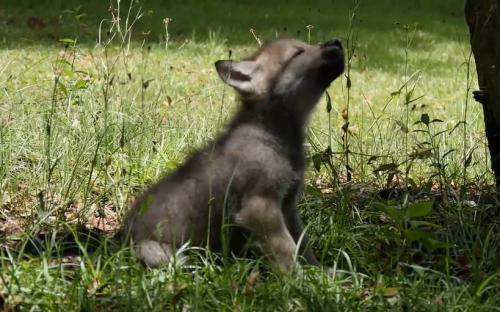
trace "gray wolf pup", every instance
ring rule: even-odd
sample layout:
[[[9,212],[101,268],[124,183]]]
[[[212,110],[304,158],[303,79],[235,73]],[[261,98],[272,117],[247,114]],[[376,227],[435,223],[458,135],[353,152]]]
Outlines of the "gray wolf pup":
[[[296,207],[297,198],[302,186],[306,162],[303,145],[308,117],[325,90],[344,70],[344,53],[340,41],[334,40],[318,45],[309,45],[293,39],[281,39],[263,45],[252,57],[240,61],[222,60],[216,62],[215,67],[221,79],[236,90],[241,99],[241,106],[223,134],[190,157],[182,166],[153,186],[140,197],[130,211],[125,226],[133,241],[138,256],[149,266],[153,267],[168,262],[177,248],[187,242],[195,246],[206,246],[214,250],[220,248],[225,225],[233,224],[235,238],[241,233],[250,233],[262,246],[265,253],[285,272],[293,270],[295,253],[302,255],[309,264],[319,264],[308,244]],[[240,239],[230,245],[235,248],[244,243]]]

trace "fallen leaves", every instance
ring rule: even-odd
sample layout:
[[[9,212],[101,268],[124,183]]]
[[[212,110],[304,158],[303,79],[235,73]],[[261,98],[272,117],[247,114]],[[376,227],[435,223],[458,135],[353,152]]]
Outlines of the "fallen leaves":
[[[19,225],[20,221],[15,219],[9,218],[8,218],[1,224],[0,225],[0,236],[8,236],[17,234],[22,233],[22,228],[20,224]]]

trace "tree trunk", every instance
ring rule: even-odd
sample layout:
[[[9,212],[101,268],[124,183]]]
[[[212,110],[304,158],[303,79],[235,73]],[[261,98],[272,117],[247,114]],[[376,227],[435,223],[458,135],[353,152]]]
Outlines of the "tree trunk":
[[[491,164],[496,180],[497,190],[500,190],[500,0],[466,0],[465,11],[466,20],[470,31],[470,39],[472,50],[475,60],[479,86],[479,90],[474,92],[474,98],[483,105],[484,116],[486,135],[488,142],[491,160]]]

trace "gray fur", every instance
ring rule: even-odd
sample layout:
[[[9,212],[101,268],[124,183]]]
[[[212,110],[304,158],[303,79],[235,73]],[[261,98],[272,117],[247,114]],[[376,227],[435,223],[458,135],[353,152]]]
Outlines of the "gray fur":
[[[220,77],[240,94],[242,106],[221,136],[193,155],[180,167],[151,188],[140,197],[129,213],[126,228],[132,237],[139,257],[149,266],[158,266],[168,261],[176,249],[188,241],[193,245],[217,249],[221,247],[221,225],[228,223],[237,225],[241,231],[235,231],[237,238],[241,233],[249,232],[261,243],[267,255],[284,271],[290,271],[294,266],[294,257],[303,229],[296,207],[297,198],[302,186],[305,167],[305,159],[303,146],[307,119],[316,103],[330,83],[344,71],[344,57],[341,45],[337,40],[316,47],[291,39],[282,39],[264,45],[254,56],[243,61],[219,61],[215,64]],[[316,265],[317,261],[304,236],[302,240],[301,251],[308,263]],[[237,248],[244,244],[241,239],[231,246]]]

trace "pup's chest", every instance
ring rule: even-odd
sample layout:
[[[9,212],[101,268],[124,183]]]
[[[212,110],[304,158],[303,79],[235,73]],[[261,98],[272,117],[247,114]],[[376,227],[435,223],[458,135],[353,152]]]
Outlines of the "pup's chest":
[[[253,190],[257,192],[272,192],[280,197],[287,192],[290,187],[300,181],[303,175],[303,168],[294,166],[294,160],[287,151],[287,147],[282,145],[270,136],[260,135],[240,135],[229,140],[223,150],[223,158],[230,158],[235,166],[234,175],[235,180],[242,190]]]

